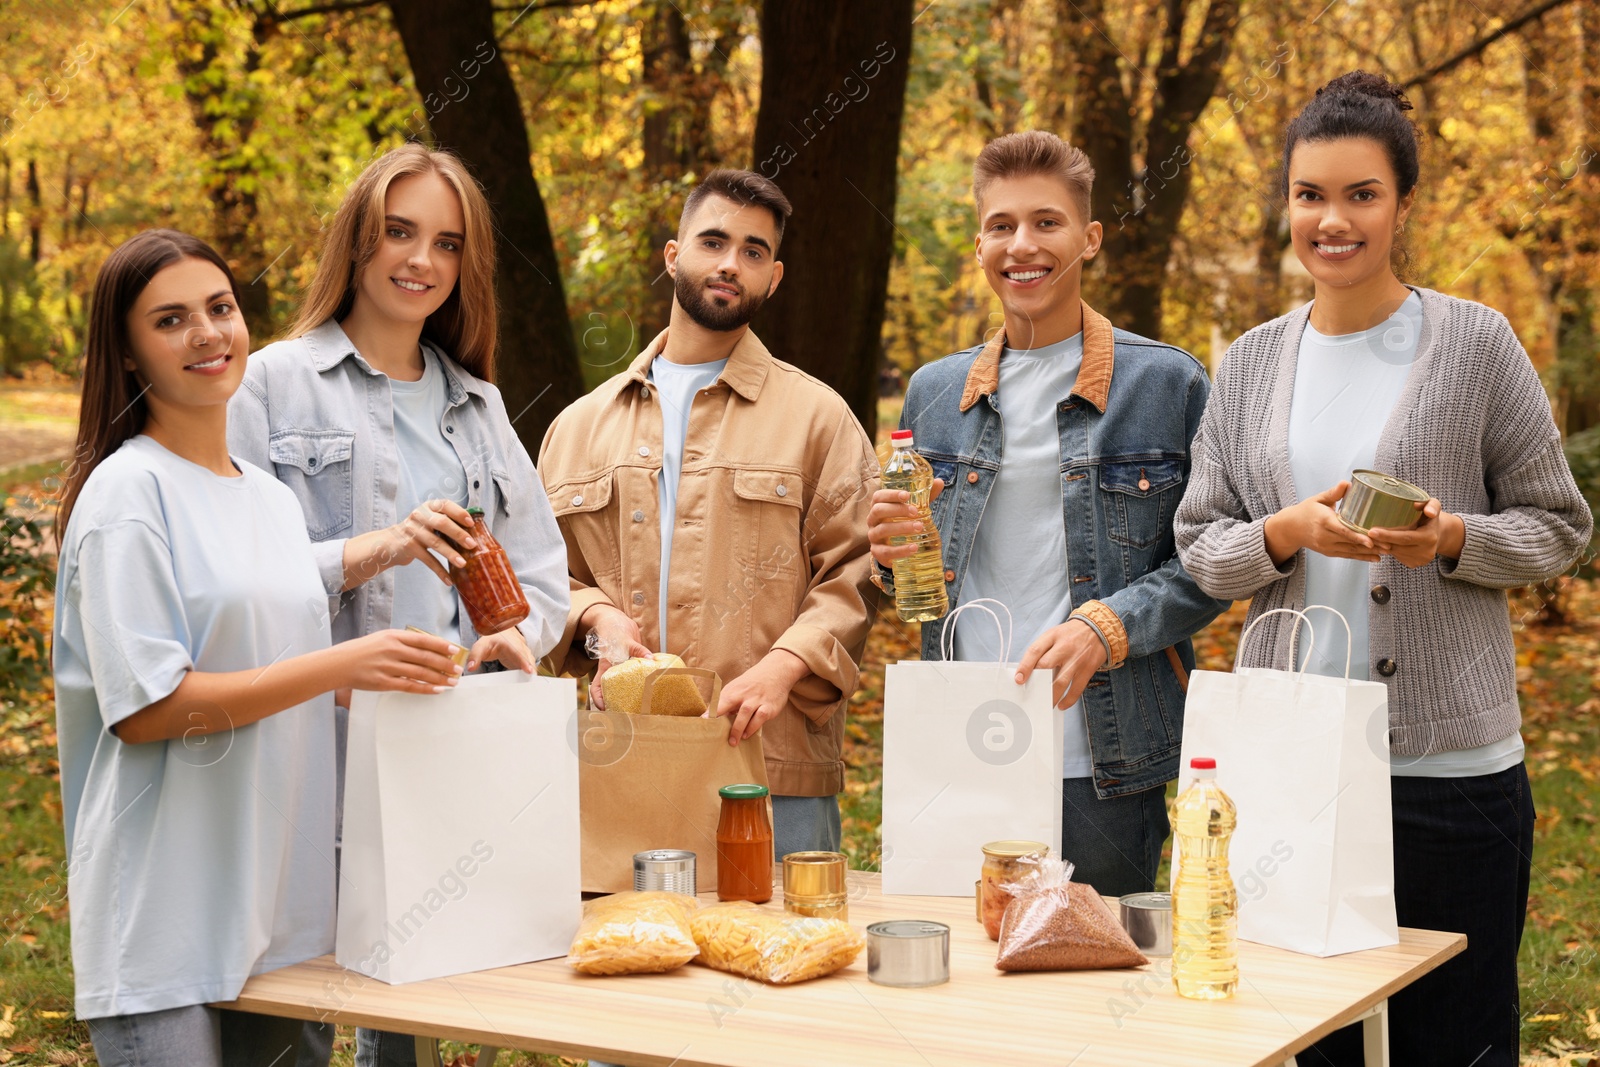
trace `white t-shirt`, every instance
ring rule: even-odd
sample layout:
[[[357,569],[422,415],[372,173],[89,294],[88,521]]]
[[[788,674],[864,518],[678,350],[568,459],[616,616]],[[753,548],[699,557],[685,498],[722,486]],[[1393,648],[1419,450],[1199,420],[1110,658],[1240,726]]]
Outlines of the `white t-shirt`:
[[[659,484],[661,554],[658,599],[659,627],[659,652],[668,650],[667,624],[668,584],[674,529],[676,522],[676,498],[682,467],[683,448],[695,394],[712,386],[727,365],[728,359],[692,365],[674,363],[661,354],[652,361],[650,376],[658,388],[663,422],[663,464]]]
[[[1057,407],[1072,391],[1081,365],[1084,342],[1081,334],[1032,351],[1006,348],[1000,361],[997,397],[1003,428],[1001,465],[973,540],[961,598],[963,604],[989,597],[1008,606],[1013,622],[1010,661],[1019,661],[1029,644],[1045,631],[1066,621],[1072,610],[1065,526]],[[962,661],[999,662],[1002,652],[996,627],[989,617],[975,609],[964,613],[956,621],[955,658]],[[1075,701],[1065,716],[1064,778],[1092,776],[1093,764],[1081,701]]]
[[[424,374],[415,383],[390,379],[395,439],[399,458],[396,515],[405,517],[427,500],[445,498],[465,507],[468,502],[466,475],[461,460],[440,427],[448,398],[444,373],[435,356],[424,347]],[[397,629],[412,625],[453,642],[460,642],[458,594],[420,561],[394,568],[395,582],[391,625]]]
[[[248,976],[333,951],[335,922],[333,701],[330,693],[251,724],[205,736],[129,745],[112,734],[109,727],[174,692],[188,670],[227,672],[259,667],[330,646],[327,600],[295,496],[271,475],[245,463],[240,477],[222,477],[173,454],[146,436],[129,440],[93,472],[77,501],[60,557],[53,653],[78,1017],[90,1019],[234,999]]]
[[[1289,427],[1290,468],[1300,502],[1348,478],[1355,469],[1373,469],[1379,438],[1404,388],[1416,357],[1422,320],[1421,299],[1414,291],[1388,320],[1363,332],[1335,336],[1323,335],[1308,323],[1300,341]],[[1302,667],[1323,676],[1343,677],[1348,649],[1350,678],[1369,680],[1370,565],[1362,561],[1330,557],[1309,551],[1304,554],[1307,605],[1328,605],[1343,613],[1350,626],[1350,640],[1338,620],[1324,612],[1311,612],[1308,617],[1316,635],[1309,662],[1305,635],[1301,640]],[[1391,773],[1400,776],[1458,777],[1494,773],[1519,763],[1524,749],[1519,733],[1486,746],[1392,759]]]

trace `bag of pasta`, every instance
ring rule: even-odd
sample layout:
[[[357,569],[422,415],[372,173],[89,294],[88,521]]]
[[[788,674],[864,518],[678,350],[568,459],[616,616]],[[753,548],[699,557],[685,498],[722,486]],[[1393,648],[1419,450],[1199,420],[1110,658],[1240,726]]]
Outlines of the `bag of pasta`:
[[[696,899],[683,893],[628,891],[585,902],[582,919],[566,960],[580,972],[598,975],[661,973],[683,966],[699,953],[691,931],[691,916],[697,907]]]
[[[1044,971],[1110,969],[1140,966],[1149,963],[1099,894],[1089,885],[1071,882],[1072,865],[1054,857],[1047,857],[1018,881],[1003,887],[1013,895],[1001,923],[996,967],[1003,971]]]
[[[709,967],[774,984],[790,984],[832,974],[853,962],[865,946],[865,938],[854,928],[842,920],[804,917],[783,912],[766,911],[747,901],[713,905],[699,910],[692,918],[692,933],[700,951],[699,961]]]

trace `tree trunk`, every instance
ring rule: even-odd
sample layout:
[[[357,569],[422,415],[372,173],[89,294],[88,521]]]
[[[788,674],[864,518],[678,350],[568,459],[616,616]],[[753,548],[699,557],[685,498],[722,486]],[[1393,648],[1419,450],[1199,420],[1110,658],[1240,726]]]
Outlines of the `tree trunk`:
[[[480,181],[495,212],[498,234],[496,285],[500,312],[500,344],[496,375],[514,427],[530,454],[536,454],[546,429],[557,414],[584,393],[557,257],[545,206],[531,167],[527,129],[512,73],[497,50],[491,0],[390,0],[389,5],[406,51],[431,130],[439,146],[457,152]]]
[[[1238,0],[1210,0],[1187,62],[1179,62],[1184,29],[1191,6],[1205,0],[1164,0],[1165,20],[1161,34],[1161,55],[1152,73],[1155,89],[1141,153],[1134,137],[1135,103],[1123,89],[1118,48],[1106,33],[1105,0],[1057,0],[1059,30],[1071,38],[1079,98],[1075,103],[1074,142],[1088,154],[1097,173],[1090,208],[1105,229],[1097,298],[1114,324],[1155,339],[1160,337],[1163,293],[1167,262],[1187,198],[1191,180],[1189,138],[1193,125],[1211,100],[1239,22]]]
[[[176,65],[183,78],[184,94],[205,149],[205,184],[214,217],[214,242],[235,273],[241,310],[251,337],[264,340],[276,333],[271,314],[270,288],[264,275],[269,261],[263,255],[257,227],[259,212],[258,199],[248,180],[257,165],[239,150],[250,140],[263,106],[259,89],[248,80],[260,66],[259,44],[252,38],[246,47],[242,70],[212,69],[224,61],[221,49],[232,40],[233,26],[217,26],[211,5],[173,0],[170,10],[179,40]]]
[[[661,251],[666,241],[675,235],[676,198],[665,193],[667,184],[677,182],[693,167],[690,140],[690,113],[694,106],[690,82],[692,58],[689,33],[683,14],[676,4],[662,2],[646,15],[643,31],[643,79],[647,90],[642,128],[644,177],[652,193],[652,204],[658,203],[646,241],[647,246],[638,250],[647,291],[646,305],[640,309],[642,334],[647,338],[667,323],[673,298],[673,281],[665,272]]]
[[[29,259],[35,266],[40,262],[43,224],[42,199],[36,161],[30,157],[28,161],[25,186],[30,205],[28,221],[30,244]]]
[[[778,182],[795,209],[778,254],[787,269],[780,290],[754,322],[757,333],[775,355],[817,376],[843,395],[870,435],[876,432],[876,379],[883,360],[882,330],[893,247],[897,164],[912,37],[912,0],[878,0],[868,5],[839,0],[788,0],[764,4],[761,20],[763,62],[760,105],[753,142],[754,170]]]

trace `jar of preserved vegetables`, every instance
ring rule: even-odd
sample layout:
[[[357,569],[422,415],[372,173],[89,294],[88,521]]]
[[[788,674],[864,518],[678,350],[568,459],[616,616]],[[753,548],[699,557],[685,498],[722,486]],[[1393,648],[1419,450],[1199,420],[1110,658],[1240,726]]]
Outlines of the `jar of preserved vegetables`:
[[[1002,840],[988,843],[982,847],[983,861],[979,891],[979,913],[986,932],[992,940],[998,940],[1003,916],[1012,896],[1003,886],[1015,883],[1049,853],[1049,846],[1042,842],[1023,840]]]
[[[529,615],[530,608],[516,575],[503,548],[489,531],[481,508],[473,507],[467,510],[473,521],[472,536],[477,544],[473,550],[461,549],[467,564],[463,567],[450,565],[451,577],[466,609],[474,630],[481,636],[497,633],[519,623]]]

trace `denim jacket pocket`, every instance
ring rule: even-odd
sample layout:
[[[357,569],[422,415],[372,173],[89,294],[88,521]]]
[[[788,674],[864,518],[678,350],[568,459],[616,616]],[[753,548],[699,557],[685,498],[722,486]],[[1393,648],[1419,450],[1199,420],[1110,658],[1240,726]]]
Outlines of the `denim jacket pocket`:
[[[511,512],[510,500],[512,488],[509,473],[503,469],[492,467],[489,470],[490,479],[498,499],[498,512],[503,516],[509,516]]]
[[[1183,482],[1183,465],[1179,459],[1141,459],[1101,463],[1099,483],[1108,514],[1108,533],[1113,542],[1146,549],[1161,539],[1177,506],[1176,494]]]
[[[353,478],[352,463],[354,431],[285,429],[272,434],[268,444],[268,455],[278,479],[292,490],[301,504],[309,537],[313,541],[322,541],[350,530],[353,520]]]
[[[738,501],[735,520],[739,525],[738,538],[748,554],[743,561],[752,568],[758,578],[771,578],[783,574],[798,574],[805,548],[802,543],[801,528],[804,505],[804,484],[797,473],[779,469],[747,468],[734,471],[733,488]]]

